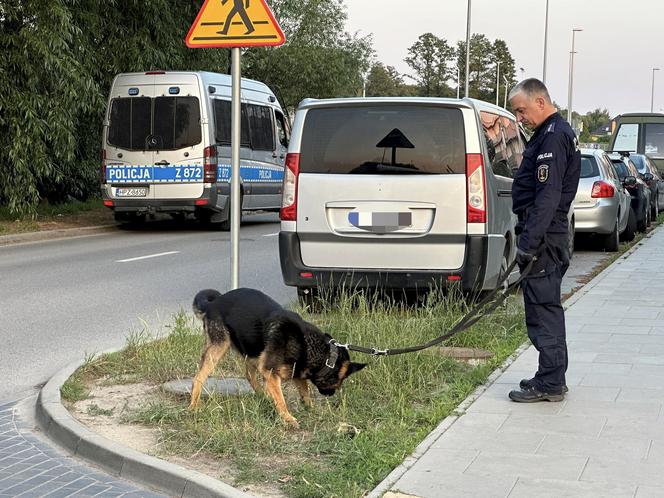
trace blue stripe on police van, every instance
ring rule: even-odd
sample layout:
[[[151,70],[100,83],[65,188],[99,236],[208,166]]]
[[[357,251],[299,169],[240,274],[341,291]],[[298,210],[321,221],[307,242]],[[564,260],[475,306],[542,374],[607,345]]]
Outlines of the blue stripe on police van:
[[[127,182],[136,183],[197,183],[203,181],[203,165],[168,165],[162,166],[140,165],[107,165],[106,172],[106,180],[111,183]],[[240,172],[242,178],[244,182],[281,183],[283,179],[283,168],[248,165],[243,165]],[[218,181],[230,182],[231,172],[231,165],[223,164],[218,166]]]

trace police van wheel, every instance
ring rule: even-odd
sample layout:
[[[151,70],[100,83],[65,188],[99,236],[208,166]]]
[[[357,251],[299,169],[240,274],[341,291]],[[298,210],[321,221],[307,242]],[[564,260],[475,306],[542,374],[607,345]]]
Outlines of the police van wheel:
[[[222,231],[230,231],[231,229],[232,210],[229,207],[228,212],[228,216],[226,220],[222,221],[219,225],[219,229]],[[240,206],[244,205],[243,204],[243,193],[241,190],[240,195]],[[241,225],[242,211],[242,210],[240,210],[240,223]]]
[[[125,228],[132,228],[137,227],[141,225],[145,222],[146,218],[145,214],[130,213],[124,212],[115,212],[114,215],[114,220],[118,223]]]
[[[575,221],[573,216],[568,226],[568,247],[569,259],[571,260],[573,256],[574,252],[575,240]]]

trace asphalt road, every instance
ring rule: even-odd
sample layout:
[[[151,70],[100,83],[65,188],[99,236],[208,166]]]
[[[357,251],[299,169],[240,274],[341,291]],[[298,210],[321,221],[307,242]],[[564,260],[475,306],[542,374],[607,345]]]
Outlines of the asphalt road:
[[[171,316],[181,308],[189,312],[194,293],[204,288],[215,288],[223,292],[230,289],[230,233],[205,230],[193,222],[181,224],[169,221],[158,221],[134,231],[120,229],[106,234],[0,247],[0,379],[0,399],[13,399],[36,392],[37,387],[65,365],[85,355],[123,346],[129,333],[147,327],[154,332],[170,322]],[[240,285],[261,289],[284,305],[296,298],[295,290],[282,284],[278,254],[278,215],[261,214],[244,217],[241,233]],[[582,285],[584,276],[606,255],[599,252],[581,251],[576,254],[563,285],[563,293]]]
[[[145,228],[136,231],[120,230],[107,234],[0,247],[0,399],[13,399],[31,392],[63,366],[88,354],[122,346],[129,331],[141,330],[146,323],[152,331],[168,323],[173,313],[182,308],[189,311],[195,292],[205,288],[215,288],[223,292],[230,289],[230,233],[205,230],[194,223],[158,222],[147,223]],[[240,285],[261,289],[283,304],[296,298],[295,290],[283,285],[278,258],[278,214],[261,214],[245,217],[240,235]]]

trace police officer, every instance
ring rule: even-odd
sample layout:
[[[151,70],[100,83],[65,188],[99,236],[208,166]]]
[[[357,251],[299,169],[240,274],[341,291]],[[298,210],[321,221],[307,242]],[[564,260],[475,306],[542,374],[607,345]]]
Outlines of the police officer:
[[[561,303],[561,281],[569,265],[568,212],[577,190],[580,173],[580,156],[577,139],[569,124],[558,113],[544,84],[536,79],[527,79],[515,86],[508,97],[518,121],[535,132],[524,151],[522,162],[515,175],[512,189],[513,211],[518,217],[517,262],[522,270],[534,259],[532,269],[522,283],[528,336],[539,353],[538,369],[533,378],[521,380],[520,389],[509,392],[510,399],[517,402],[562,401],[567,390],[565,378],[568,362],[564,313]]]

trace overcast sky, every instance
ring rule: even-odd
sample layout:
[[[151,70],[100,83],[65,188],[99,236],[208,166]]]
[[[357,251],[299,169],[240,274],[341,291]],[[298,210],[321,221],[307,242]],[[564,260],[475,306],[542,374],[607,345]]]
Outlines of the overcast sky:
[[[652,67],[662,67],[661,71],[655,73],[654,112],[664,112],[664,0],[549,0],[549,36],[547,66],[547,85],[554,101],[566,108],[572,27],[581,27],[584,31],[576,34],[573,109],[581,114],[599,107],[608,108],[612,116],[622,112],[650,111]],[[345,0],[349,17],[347,27],[350,32],[372,33],[377,60],[387,65],[392,65],[402,74],[410,71],[404,60],[408,49],[424,32],[430,32],[454,44],[460,40],[465,41],[467,0]],[[518,68],[525,68],[524,77],[542,78],[545,10],[546,0],[472,0],[472,33],[484,33],[490,40],[500,38],[506,41]],[[517,79],[521,79],[521,72],[517,70]]]

